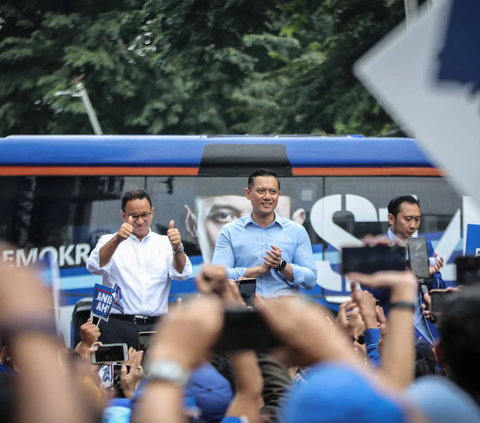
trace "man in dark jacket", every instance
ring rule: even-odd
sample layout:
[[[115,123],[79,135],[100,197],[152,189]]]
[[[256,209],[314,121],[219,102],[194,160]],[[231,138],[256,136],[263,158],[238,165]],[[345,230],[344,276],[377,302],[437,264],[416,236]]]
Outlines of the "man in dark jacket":
[[[391,225],[384,238],[394,243],[398,243],[401,245],[406,245],[406,241],[414,235],[419,227],[421,218],[420,203],[416,198],[410,195],[402,195],[391,200],[388,206],[388,220]],[[422,295],[421,290],[419,290],[419,297],[416,305],[414,326],[415,326],[415,338],[423,339],[433,344],[437,334],[435,326],[425,319],[421,309]],[[432,289],[445,289],[445,284],[439,271],[444,266],[443,258],[437,256],[430,241],[427,240],[428,258],[435,258],[435,264],[429,267],[431,278],[424,281],[429,291]],[[390,291],[383,289],[368,289],[380,301],[386,315],[388,314],[390,295]]]

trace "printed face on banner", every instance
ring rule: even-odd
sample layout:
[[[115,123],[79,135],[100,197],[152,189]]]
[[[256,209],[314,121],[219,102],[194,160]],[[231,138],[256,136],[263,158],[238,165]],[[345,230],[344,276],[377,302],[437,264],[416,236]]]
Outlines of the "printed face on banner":
[[[198,243],[205,263],[211,263],[213,256],[216,241],[221,230],[225,225],[241,217],[249,215],[252,211],[252,204],[245,196],[235,195],[227,195],[223,196],[209,196],[195,197],[195,208],[193,209],[188,205],[184,205],[187,211],[186,222],[186,227],[188,232]],[[275,210],[278,215],[295,221],[300,224],[303,224],[305,217],[305,211],[302,209],[294,211],[293,217],[291,211],[291,198],[288,196],[280,196],[277,203]]]

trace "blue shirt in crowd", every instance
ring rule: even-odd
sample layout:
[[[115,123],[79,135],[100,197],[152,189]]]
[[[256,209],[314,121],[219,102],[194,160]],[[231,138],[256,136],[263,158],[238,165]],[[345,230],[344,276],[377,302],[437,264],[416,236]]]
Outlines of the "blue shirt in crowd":
[[[227,278],[236,280],[240,277],[244,276],[247,269],[261,265],[272,245],[282,250],[282,259],[292,266],[294,279],[291,283],[278,271],[273,269],[268,273],[257,277],[256,293],[263,297],[273,297],[296,294],[300,287],[311,289],[315,286],[317,277],[316,265],[313,256],[310,239],[304,227],[288,219],[280,217],[275,213],[275,221],[265,228],[263,228],[252,220],[252,215],[240,218],[224,226],[217,240],[212,264],[224,264],[227,268]]]

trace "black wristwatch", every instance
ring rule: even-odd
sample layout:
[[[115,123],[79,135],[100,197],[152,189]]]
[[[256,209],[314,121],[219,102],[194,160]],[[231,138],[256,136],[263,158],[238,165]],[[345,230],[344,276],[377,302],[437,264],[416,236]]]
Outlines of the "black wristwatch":
[[[282,261],[281,261],[278,269],[276,270],[284,270],[286,268],[287,264],[287,262],[286,261],[282,259]]]

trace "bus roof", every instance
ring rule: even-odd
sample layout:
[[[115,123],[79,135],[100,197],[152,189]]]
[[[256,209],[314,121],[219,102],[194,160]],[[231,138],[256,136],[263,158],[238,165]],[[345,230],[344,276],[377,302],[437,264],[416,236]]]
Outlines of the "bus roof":
[[[250,160],[259,154],[267,154],[255,146],[276,146],[285,153],[290,165],[295,168],[332,167],[434,167],[423,153],[417,140],[406,138],[323,137],[315,136],[214,136],[127,136],[107,135],[105,136],[10,136],[0,139],[0,166],[77,166],[100,167],[117,166],[140,167],[171,167],[196,168],[200,166],[207,146],[220,148],[209,160],[225,166],[235,162]]]

